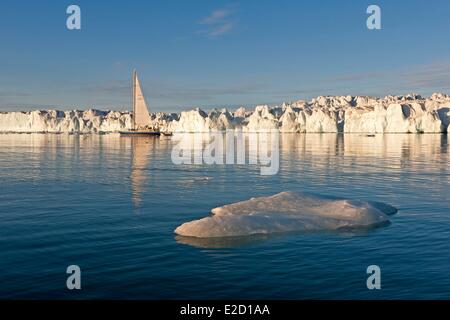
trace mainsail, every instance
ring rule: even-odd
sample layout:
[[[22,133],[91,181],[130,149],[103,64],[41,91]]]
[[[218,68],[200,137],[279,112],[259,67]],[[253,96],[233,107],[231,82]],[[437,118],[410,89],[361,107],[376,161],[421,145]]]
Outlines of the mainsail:
[[[139,81],[137,76],[137,72],[135,70],[133,73],[133,129],[136,130],[148,128],[151,124],[151,120],[145,100]]]

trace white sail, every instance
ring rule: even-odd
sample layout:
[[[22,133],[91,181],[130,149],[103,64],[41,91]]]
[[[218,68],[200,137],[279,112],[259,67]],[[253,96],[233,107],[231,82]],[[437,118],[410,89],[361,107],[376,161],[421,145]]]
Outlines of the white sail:
[[[148,110],[142,90],[135,70],[133,77],[133,122],[135,130],[144,129],[151,126],[151,119]]]

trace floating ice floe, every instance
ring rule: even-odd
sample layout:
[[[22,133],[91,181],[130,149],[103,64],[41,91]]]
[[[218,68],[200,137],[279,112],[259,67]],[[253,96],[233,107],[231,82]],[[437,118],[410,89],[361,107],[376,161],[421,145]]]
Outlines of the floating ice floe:
[[[211,216],[197,220],[185,223],[175,229],[175,233],[181,236],[202,238],[235,237],[301,231],[320,231],[365,228],[375,227],[389,223],[389,216],[396,213],[397,209],[384,203],[359,201],[355,200],[331,199],[292,192],[283,192],[272,196],[253,198],[249,200],[227,205],[213,209]]]
[[[308,102],[302,101],[283,103],[281,107],[271,107],[266,105],[256,106],[254,110],[247,110],[242,107],[233,112],[223,109],[214,109],[208,113],[198,108],[178,114],[158,113],[151,115],[151,127],[158,127],[165,132],[185,132],[189,133],[231,130],[239,129],[245,132],[269,132],[274,129],[290,133],[335,133],[339,132],[354,133],[438,133],[447,132],[450,125],[450,96],[439,92],[427,98],[414,94],[403,96],[388,96],[383,98],[343,96],[320,96]],[[0,112],[0,132],[18,132],[83,133],[114,132],[130,129],[132,124],[130,112],[88,110],[84,111],[69,111],[45,110],[43,111],[13,112]]]

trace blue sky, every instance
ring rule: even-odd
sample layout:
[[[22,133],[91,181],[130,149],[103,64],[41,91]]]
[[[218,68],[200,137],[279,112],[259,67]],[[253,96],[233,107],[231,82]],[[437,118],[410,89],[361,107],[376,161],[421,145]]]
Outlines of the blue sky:
[[[417,92],[427,96],[435,91],[450,92],[450,1],[398,1],[266,0],[226,1],[204,0],[146,0],[112,1],[17,0],[2,2],[0,10],[0,110],[25,110],[39,108],[79,109],[91,108],[124,110],[130,108],[130,78],[133,67],[138,71],[151,111],[175,111],[196,106],[201,108],[247,106],[263,103],[273,104],[323,95],[381,95]],[[66,7],[71,4],[80,5],[82,13],[82,30],[69,32],[66,27]],[[369,4],[378,4],[382,11],[382,30],[367,30],[366,25],[366,10]]]

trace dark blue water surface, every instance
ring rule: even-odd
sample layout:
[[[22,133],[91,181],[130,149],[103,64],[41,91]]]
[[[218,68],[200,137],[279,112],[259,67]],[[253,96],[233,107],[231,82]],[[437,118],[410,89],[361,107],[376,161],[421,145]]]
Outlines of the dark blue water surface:
[[[174,165],[170,159],[174,142],[169,138],[126,138],[115,135],[33,135],[0,135],[0,298],[66,299],[97,298],[145,299],[288,298],[350,299],[411,298],[415,299],[450,298],[450,177],[448,136],[442,135],[379,135],[372,137],[357,135],[307,135],[285,134],[280,137],[280,171],[274,176],[261,176],[259,165]],[[205,240],[180,238],[174,235],[173,230],[184,222],[207,216],[212,208],[257,196],[274,194],[286,190],[301,191],[330,196],[386,202],[401,209],[388,226],[365,232],[292,234],[250,238]],[[75,264],[82,269],[82,291],[69,291],[66,287],[66,267]],[[366,267],[373,264],[381,266],[382,290],[367,290]]]

